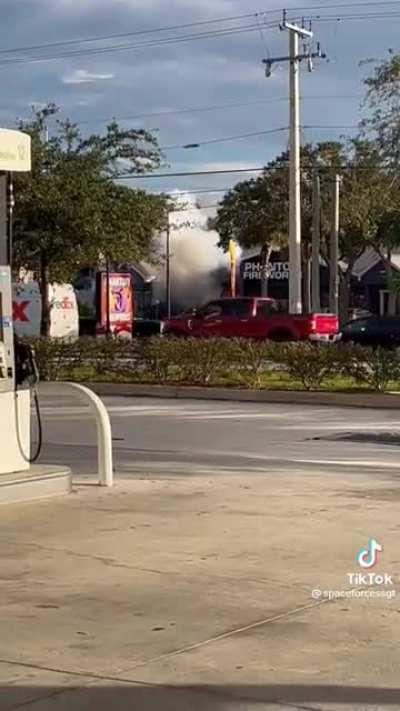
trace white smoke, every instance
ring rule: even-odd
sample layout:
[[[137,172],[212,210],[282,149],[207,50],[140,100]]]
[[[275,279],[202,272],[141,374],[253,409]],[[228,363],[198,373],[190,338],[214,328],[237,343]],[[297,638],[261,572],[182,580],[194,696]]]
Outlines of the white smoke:
[[[209,219],[215,215],[215,207],[198,209],[192,197],[180,194],[175,200],[176,210],[170,214],[170,248],[171,296],[174,313],[177,309],[200,305],[211,299],[220,297],[228,272],[228,257],[217,245],[219,239],[217,232],[206,229]],[[165,294],[165,262],[155,286],[156,297],[164,302]],[[165,256],[166,250],[166,238],[164,234],[161,238],[161,251]]]

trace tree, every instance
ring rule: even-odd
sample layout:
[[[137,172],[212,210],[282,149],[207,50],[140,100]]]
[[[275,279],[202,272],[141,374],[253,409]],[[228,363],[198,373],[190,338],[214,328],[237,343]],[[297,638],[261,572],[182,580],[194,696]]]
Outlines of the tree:
[[[366,99],[366,105],[370,112],[368,117],[363,123],[364,130],[371,132],[376,140],[381,154],[386,164],[398,173],[400,154],[400,55],[391,52],[389,58],[380,62],[376,65],[372,74],[364,82],[367,90]]]
[[[34,271],[39,283],[42,296],[42,319],[41,332],[46,335],[49,330],[48,284],[52,282],[70,280],[78,268],[88,264],[97,264],[105,256],[114,261],[126,261],[146,257],[151,253],[154,233],[164,225],[167,206],[166,197],[150,195],[141,190],[135,190],[113,182],[117,176],[145,172],[159,166],[162,158],[155,139],[149,132],[135,130],[121,130],[114,121],[107,128],[104,136],[93,135],[84,139],[75,125],[68,121],[57,121],[57,133],[48,142],[43,139],[46,120],[58,112],[56,105],[50,104],[43,109],[36,111],[31,122],[20,124],[20,129],[30,134],[32,139],[32,173],[15,175],[16,203],[14,233],[14,265]]]
[[[226,249],[229,239],[235,239],[244,248],[259,246],[264,259],[264,267],[268,264],[272,250],[287,245],[289,226],[289,155],[287,150],[268,164],[259,178],[240,183],[227,194],[222,202],[216,218],[211,225],[220,233],[220,246]],[[303,147],[301,152],[302,210],[302,251],[303,271],[308,272],[312,231],[312,174],[317,164],[320,174],[327,180],[334,174],[336,165],[341,163],[341,144],[334,142],[327,142],[313,146],[309,144]],[[262,293],[266,295],[265,278]],[[323,222],[322,227],[328,228]],[[268,269],[263,269],[264,275]],[[305,286],[306,279],[302,279]]]
[[[385,216],[400,201],[397,186],[383,168],[378,148],[374,142],[360,139],[353,139],[344,143],[328,142],[303,147],[301,156],[302,174],[302,227],[303,267],[308,260],[312,233],[312,172],[317,169],[321,179],[322,189],[321,254],[329,266],[329,244],[332,183],[335,175],[339,173],[342,178],[340,220],[341,225],[339,242],[340,260],[346,266],[340,270],[341,294],[341,313],[343,319],[348,311],[350,282],[354,264],[368,246],[376,247],[380,228],[382,234]],[[220,235],[220,245],[226,248],[228,237],[235,239],[245,248],[264,245],[269,247],[286,245],[288,232],[288,154],[284,153],[268,164],[259,178],[241,183],[231,190],[223,200],[213,225]]]
[[[378,62],[371,76],[367,77],[365,84],[367,90],[366,99],[366,105],[369,110],[369,116],[362,122],[362,127],[366,135],[371,135],[375,141],[385,169],[388,176],[387,181],[390,186],[391,199],[386,211],[382,215],[376,232],[375,247],[385,261],[387,273],[387,284],[391,293],[389,301],[389,313],[395,313],[396,307],[396,297],[398,289],[393,287],[393,278],[390,265],[390,256],[392,251],[400,247],[400,219],[399,208],[400,178],[399,171],[400,149],[400,55],[391,51],[388,59]]]
[[[384,226],[387,221],[387,217],[400,198],[398,187],[383,166],[379,149],[375,142],[358,138],[350,141],[346,168],[343,172],[342,182],[341,213],[340,219],[341,229],[340,241],[341,259],[348,267],[340,272],[341,286],[341,308],[343,313],[347,310],[348,306],[351,276],[355,262],[369,246],[385,258],[384,249]]]

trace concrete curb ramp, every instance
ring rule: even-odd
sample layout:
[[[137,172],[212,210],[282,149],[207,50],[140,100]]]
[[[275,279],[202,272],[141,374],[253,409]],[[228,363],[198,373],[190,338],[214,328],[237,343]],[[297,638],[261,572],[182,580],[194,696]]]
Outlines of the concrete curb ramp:
[[[322,405],[342,407],[385,409],[398,409],[400,405],[400,393],[342,393],[295,391],[279,391],[267,390],[257,391],[228,388],[213,388],[190,386],[151,385],[128,383],[115,383],[87,382],[87,386],[100,396],[128,396],[186,399],[257,402],[310,405]]]

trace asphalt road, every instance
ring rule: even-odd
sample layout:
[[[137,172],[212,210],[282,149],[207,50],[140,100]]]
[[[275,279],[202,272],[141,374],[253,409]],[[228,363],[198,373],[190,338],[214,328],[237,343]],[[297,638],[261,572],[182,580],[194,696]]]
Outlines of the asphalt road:
[[[394,411],[279,404],[182,400],[124,397],[108,397],[104,400],[111,418],[113,434],[115,470],[122,476],[167,476],[249,472],[263,474],[285,470],[324,470],[328,474],[344,468],[351,476],[360,473],[389,478],[400,476],[400,415]],[[92,416],[73,391],[58,385],[45,384],[40,393],[44,440],[40,462],[69,465],[77,475],[93,474],[96,470],[96,432]]]

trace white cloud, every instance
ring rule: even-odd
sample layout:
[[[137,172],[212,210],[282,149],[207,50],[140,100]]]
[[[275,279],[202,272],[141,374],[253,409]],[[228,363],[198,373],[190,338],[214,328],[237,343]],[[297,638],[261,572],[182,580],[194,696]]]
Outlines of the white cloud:
[[[73,71],[69,74],[63,76],[61,81],[65,84],[76,84],[91,83],[106,80],[112,79],[116,76],[111,73],[103,74],[90,72],[84,69],[78,69]]]

